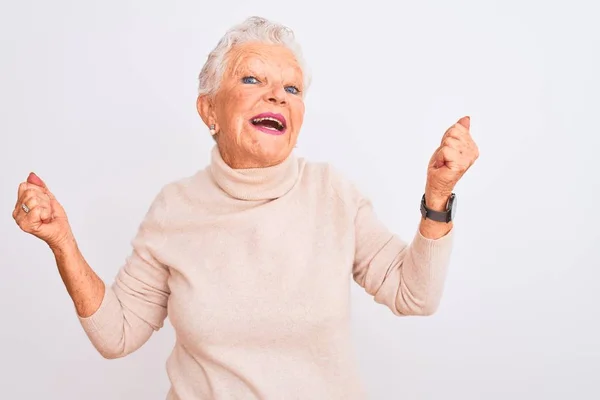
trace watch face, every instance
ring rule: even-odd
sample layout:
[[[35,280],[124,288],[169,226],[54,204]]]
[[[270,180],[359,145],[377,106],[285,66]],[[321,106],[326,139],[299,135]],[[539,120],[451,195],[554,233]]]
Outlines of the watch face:
[[[450,212],[451,219],[454,220],[456,209],[457,201],[455,196],[452,196],[451,200],[449,204]]]

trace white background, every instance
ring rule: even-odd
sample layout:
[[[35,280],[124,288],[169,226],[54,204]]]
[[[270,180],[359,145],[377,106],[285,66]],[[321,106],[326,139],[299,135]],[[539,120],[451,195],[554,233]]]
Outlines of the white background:
[[[253,14],[288,24],[296,31],[314,75],[297,153],[313,160],[329,160],[372,197],[379,215],[402,237],[411,237],[417,226],[427,163],[446,128],[463,115],[472,115],[472,134],[480,147],[481,157],[458,185],[457,239],[444,297],[437,315],[399,319],[356,286],[353,290],[356,345],[365,381],[373,399],[599,399],[600,391],[595,381],[600,370],[600,284],[599,153],[600,33],[597,4],[580,2],[417,2],[197,1],[3,1],[0,17],[0,264],[0,302],[2,309],[0,336],[0,398],[14,399],[163,399],[169,387],[164,364],[175,339],[170,325],[156,334],[143,348],[125,359],[107,361],[97,354],[83,333],[46,244],[20,231],[11,217],[18,184],[33,170],[45,180],[66,209],[85,257],[102,278],[110,283],[129,252],[129,242],[155,193],[168,181],[192,174],[207,164],[212,140],[195,111],[196,77],[209,52],[227,28]]]

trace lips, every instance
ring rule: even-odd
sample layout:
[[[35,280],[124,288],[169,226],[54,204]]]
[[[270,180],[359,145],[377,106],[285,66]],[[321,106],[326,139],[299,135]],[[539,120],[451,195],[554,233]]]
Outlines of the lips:
[[[250,123],[256,128],[266,133],[273,134],[282,134],[286,131],[287,125],[284,115],[273,113],[268,112],[266,113],[262,113],[255,116],[250,119]]]

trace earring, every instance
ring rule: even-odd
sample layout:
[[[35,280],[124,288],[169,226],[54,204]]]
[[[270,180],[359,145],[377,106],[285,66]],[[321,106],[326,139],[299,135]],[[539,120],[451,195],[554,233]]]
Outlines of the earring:
[[[214,136],[216,134],[215,125],[216,124],[210,124],[209,129],[211,135]]]

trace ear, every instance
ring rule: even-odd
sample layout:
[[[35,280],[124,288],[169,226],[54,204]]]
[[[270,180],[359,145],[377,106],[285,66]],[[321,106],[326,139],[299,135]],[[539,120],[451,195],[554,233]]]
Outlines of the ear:
[[[204,123],[208,126],[216,123],[216,119],[214,113],[214,106],[212,98],[210,95],[202,95],[198,96],[196,104],[197,110],[200,116]]]

